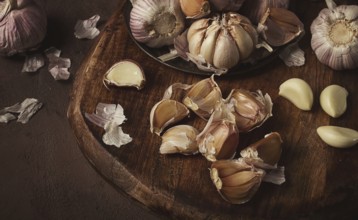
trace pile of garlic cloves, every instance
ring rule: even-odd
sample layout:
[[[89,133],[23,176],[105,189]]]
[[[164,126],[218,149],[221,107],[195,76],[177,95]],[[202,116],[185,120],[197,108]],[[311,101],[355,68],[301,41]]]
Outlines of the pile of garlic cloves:
[[[255,51],[262,47],[272,53],[274,47],[280,47],[288,44],[304,34],[303,24],[295,14],[288,10],[289,0],[220,0],[196,0],[192,1],[180,0],[161,1],[157,0],[137,0],[132,2],[133,7],[130,14],[130,29],[133,36],[137,41],[149,47],[156,48],[167,46],[172,46],[176,49],[159,57],[163,62],[178,57],[196,64],[198,69],[219,75],[223,74],[239,64],[257,62],[261,59]],[[289,56],[283,53],[284,60],[288,56],[290,61],[284,61],[292,65],[302,65],[305,56],[300,51],[293,56]]]
[[[219,193],[226,200],[234,204],[240,204],[248,201],[254,195],[262,181],[281,184],[285,181],[283,167],[277,166],[282,150],[282,138],[276,131],[268,134],[262,139],[241,150],[239,158],[235,158],[239,144],[239,137],[241,132],[248,132],[262,125],[272,114],[272,101],[268,94],[263,95],[260,90],[253,92],[243,89],[234,89],[225,100],[220,89],[213,76],[209,77],[191,85],[176,83],[168,87],[164,94],[163,98],[152,107],[150,115],[150,131],[161,137],[162,141],[159,150],[161,154],[174,154],[193,155],[199,153],[212,163],[210,170],[210,176]],[[192,112],[207,123],[204,128],[197,128],[189,123],[179,124],[189,117]],[[182,93],[181,100],[175,99],[178,93]]]

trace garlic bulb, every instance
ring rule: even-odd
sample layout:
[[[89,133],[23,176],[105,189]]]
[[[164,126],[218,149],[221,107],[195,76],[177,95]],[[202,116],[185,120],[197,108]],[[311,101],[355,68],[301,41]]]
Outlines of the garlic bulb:
[[[289,5],[289,0],[249,0],[245,1],[242,7],[239,12],[240,13],[249,18],[252,23],[254,24],[258,24],[262,17],[265,13],[268,8],[283,8],[287,9]]]
[[[325,0],[329,8],[323,9],[312,23],[310,28],[312,33],[311,46],[315,53],[319,61],[335,70],[353,69],[358,67],[358,25],[357,21],[358,17],[358,5],[344,5],[338,6],[331,0]]]
[[[27,50],[36,48],[45,37],[47,28],[47,19],[43,0],[2,0],[0,3],[0,54],[8,56],[23,52]]]
[[[245,1],[246,0],[210,0],[210,1],[214,6],[217,10],[222,11],[236,11],[240,9],[242,5]],[[252,0],[248,0],[250,1]]]
[[[187,34],[189,53],[189,59],[195,63],[201,69],[213,66],[218,73],[223,73],[239,63],[239,62],[248,58],[254,50],[258,40],[258,37],[255,29],[247,18],[237,13],[230,12],[228,13],[224,13],[221,17],[215,16],[212,18],[198,20],[191,25]]]
[[[184,29],[184,16],[182,12],[180,7],[179,0],[169,0],[165,1],[159,0],[138,0],[134,2],[133,7],[130,14],[130,28],[133,36],[138,42],[145,43],[147,46],[156,48],[164,46],[173,44],[174,38],[180,34]]]
[[[208,1],[209,0],[180,0],[180,4],[182,11],[187,17],[188,18],[197,19],[205,16],[209,14],[210,12],[210,5]]]

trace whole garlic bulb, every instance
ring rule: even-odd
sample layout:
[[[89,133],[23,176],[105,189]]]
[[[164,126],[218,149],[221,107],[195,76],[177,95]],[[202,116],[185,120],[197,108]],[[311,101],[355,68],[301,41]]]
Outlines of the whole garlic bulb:
[[[184,29],[185,24],[185,19],[183,14],[181,10],[179,0],[135,0],[130,15],[130,27],[133,37],[138,41],[145,44],[150,47],[156,48],[164,46],[173,44],[174,38],[180,34]]]
[[[312,32],[311,46],[315,53],[319,61],[335,70],[353,69],[358,67],[358,25],[357,21],[358,17],[358,5],[344,5],[338,6],[331,0],[325,0],[329,8],[323,9],[311,25],[311,34]]]
[[[258,40],[258,36],[255,29],[247,18],[239,14],[231,12],[223,13],[221,17],[217,16],[210,18],[198,20],[191,25],[188,31],[187,36],[189,52],[189,58],[199,66],[202,64],[215,67],[216,69],[220,69],[224,72],[236,65],[241,61],[247,59],[255,49]]]
[[[47,19],[43,0],[2,0],[0,3],[0,54],[9,56],[37,47],[45,37],[47,28]]]

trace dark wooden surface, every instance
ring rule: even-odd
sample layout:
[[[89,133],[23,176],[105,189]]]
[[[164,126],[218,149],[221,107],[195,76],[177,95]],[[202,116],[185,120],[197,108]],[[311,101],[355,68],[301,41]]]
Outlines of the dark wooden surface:
[[[0,219],[31,219],[38,220],[61,219],[158,219],[157,215],[140,205],[120,191],[102,177],[91,165],[80,150],[66,116],[69,100],[69,92],[73,85],[75,76],[80,64],[95,40],[79,40],[74,37],[73,30],[77,19],[84,19],[96,14],[102,16],[98,26],[103,31],[104,25],[118,4],[118,0],[48,0],[47,5],[49,28],[43,47],[55,46],[62,50],[62,57],[69,57],[72,62],[70,80],[63,82],[56,82],[45,67],[37,73],[31,74],[21,73],[24,57],[19,56],[8,58],[0,57],[0,108],[14,104],[28,97],[35,97],[45,104],[43,108],[25,125],[14,122],[7,124],[0,123]]]
[[[274,103],[273,116],[262,127],[240,137],[240,148],[244,147],[272,131],[276,131],[281,134],[284,141],[282,157],[279,164],[286,167],[286,182],[281,186],[263,183],[258,192],[249,203],[242,205],[231,205],[222,200],[210,180],[208,172],[209,162],[199,155],[190,157],[175,155],[166,156],[158,153],[160,138],[149,132],[149,113],[152,106],[161,99],[163,93],[168,86],[177,82],[191,84],[205,77],[180,72],[159,64],[141,51],[128,36],[121,11],[117,10],[105,27],[105,30],[88,54],[77,73],[72,92],[68,116],[80,147],[91,163],[111,182],[130,196],[161,215],[182,218],[267,218],[272,219],[293,217],[298,218],[321,219],[332,218],[352,219],[357,216],[358,188],[357,163],[358,148],[339,150],[326,146],[316,134],[316,127],[324,125],[335,125],[358,129],[358,98],[355,84],[358,78],[356,71],[348,71],[336,72],[318,62],[310,47],[310,36],[309,25],[324,5],[324,1],[292,1],[292,6],[304,23],[307,32],[300,43],[306,54],[306,64],[302,67],[287,67],[278,59],[265,67],[245,77],[218,77],[217,81],[225,97],[232,88],[259,89],[270,94]],[[104,145],[100,139],[104,131],[82,118],[85,112],[93,112],[98,102],[117,103],[122,105],[128,120],[123,126],[124,131],[128,133],[134,138],[133,142],[119,149]],[[140,91],[128,88],[114,88],[108,91],[102,84],[102,77],[106,70],[119,60],[129,58],[140,62],[147,76],[147,85]],[[312,86],[315,102],[311,111],[305,112],[298,109],[286,100],[278,96],[278,88],[281,83],[292,77],[302,78]],[[319,94],[325,87],[332,84],[338,84],[346,88],[349,92],[347,112],[341,118],[333,119],[326,115],[320,107],[318,101]],[[202,125],[199,120],[190,119],[185,122],[198,126]]]

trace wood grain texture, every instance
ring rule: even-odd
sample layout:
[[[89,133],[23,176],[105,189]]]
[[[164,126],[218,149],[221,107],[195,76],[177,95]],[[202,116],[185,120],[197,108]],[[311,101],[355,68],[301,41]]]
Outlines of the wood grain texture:
[[[238,151],[249,144],[258,140],[271,131],[278,131],[284,140],[283,153],[279,164],[285,166],[287,182],[280,186],[264,183],[250,202],[242,205],[231,205],[222,199],[211,182],[208,170],[210,163],[201,156],[159,155],[160,137],[149,132],[149,114],[153,105],[160,100],[166,88],[176,82],[192,84],[206,77],[183,73],[160,64],[141,51],[130,38],[125,27],[122,13],[119,8],[107,24],[105,29],[79,70],[73,88],[68,114],[69,119],[82,150],[89,160],[106,178],[128,194],[151,209],[168,216],[179,218],[237,219],[266,218],[271,219],[293,217],[299,218],[334,217],[352,218],[357,215],[356,206],[358,199],[358,176],[354,174],[358,169],[358,148],[340,150],[329,147],[320,140],[315,129],[322,125],[335,125],[358,129],[358,98],[355,86],[358,76],[354,71],[335,72],[319,63],[310,47],[309,25],[324,5],[324,2],[302,1],[292,1],[291,5],[305,24],[306,34],[300,43],[306,54],[306,64],[302,67],[287,67],[278,59],[261,69],[246,76],[216,77],[225,98],[233,88],[242,88],[250,90],[260,89],[264,92],[270,94],[274,103],[273,116],[261,127],[247,134],[241,134]],[[133,137],[133,142],[118,149],[104,144],[101,140],[103,130],[84,119],[84,112],[93,113],[98,102],[121,104],[128,119],[122,129]],[[132,59],[138,61],[144,69],[147,80],[146,86],[140,91],[130,88],[112,88],[108,91],[102,84],[103,75],[112,65],[122,59]],[[302,78],[310,84],[314,93],[315,102],[312,110],[307,112],[299,110],[286,100],[278,96],[279,84],[292,77]],[[337,119],[332,119],[320,108],[318,100],[320,93],[327,85],[338,84],[346,88],[349,92],[347,113]],[[185,119],[183,123],[191,124],[201,129],[204,123],[193,114],[190,119]],[[126,1],[120,1],[120,9]]]

